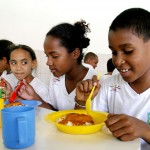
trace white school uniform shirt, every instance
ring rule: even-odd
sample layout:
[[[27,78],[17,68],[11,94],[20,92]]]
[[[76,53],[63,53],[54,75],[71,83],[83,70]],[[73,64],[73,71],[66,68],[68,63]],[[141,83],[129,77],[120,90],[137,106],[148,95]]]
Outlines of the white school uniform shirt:
[[[4,70],[1,75],[0,77],[5,78],[7,74],[7,72],[8,71]]]
[[[13,75],[12,73],[7,75],[3,78],[8,82],[9,82],[13,90],[14,90],[17,85],[18,81],[18,80],[14,75],[14,73]]]
[[[115,68],[113,72],[112,71],[112,75],[118,74],[120,72]]]
[[[117,74],[107,79],[102,83],[100,91],[93,101],[93,106],[92,106],[94,110],[104,111],[109,113],[120,114],[126,114],[137,118],[147,123],[148,121],[148,114],[150,111],[150,88],[140,94],[138,94],[130,87],[128,83],[123,80],[120,74]],[[141,150],[150,150],[150,145],[146,143],[146,142],[142,140],[142,143]]]
[[[106,74],[103,75],[99,78],[101,78],[101,83],[105,80],[112,76],[113,75],[104,75]]]
[[[69,95],[66,89],[65,82],[65,75],[62,76],[58,78],[54,77],[53,78],[51,82],[50,80],[49,93],[49,94],[47,102],[51,104],[55,109],[60,110],[65,110],[74,109],[75,105],[75,100],[74,102],[75,94],[75,88]],[[94,76],[92,75],[97,75],[97,74],[94,69],[90,69],[90,67],[86,75],[83,80],[88,79],[90,79]]]
[[[48,86],[44,84],[41,80],[36,77],[34,77],[34,79],[29,83],[33,88],[38,95],[45,101],[47,100],[48,94]]]
[[[92,65],[86,63],[82,63],[82,65],[88,68],[94,69]]]

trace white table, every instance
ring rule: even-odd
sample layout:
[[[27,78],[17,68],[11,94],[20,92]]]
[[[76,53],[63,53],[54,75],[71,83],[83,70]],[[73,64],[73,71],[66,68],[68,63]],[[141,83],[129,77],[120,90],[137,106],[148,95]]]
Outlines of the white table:
[[[125,142],[120,141],[104,131],[101,131],[93,134],[85,135],[73,135],[64,133],[59,131],[51,124],[45,121],[44,118],[45,115],[50,113],[53,111],[39,107],[37,109],[36,116],[37,114],[36,121],[36,138],[35,143],[33,146],[23,149],[24,150],[72,150],[129,150],[127,149],[134,150],[139,150],[140,148],[140,139],[137,139],[133,141]],[[8,150],[8,149],[4,147],[2,137],[2,131],[0,127],[0,150]]]

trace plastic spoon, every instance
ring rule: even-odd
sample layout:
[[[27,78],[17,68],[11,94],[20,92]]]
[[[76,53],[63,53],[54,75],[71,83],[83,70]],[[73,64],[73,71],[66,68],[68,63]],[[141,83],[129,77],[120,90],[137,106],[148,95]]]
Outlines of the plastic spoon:
[[[20,83],[17,87],[11,94],[9,100],[10,103],[14,102],[14,100],[15,100],[17,96],[17,92],[21,87],[21,86],[25,83],[21,82]]]
[[[86,108],[87,114],[89,114],[91,109],[91,99],[96,86],[94,85],[89,96],[86,101]],[[99,80],[101,73],[102,72],[100,72],[97,77],[98,81]]]

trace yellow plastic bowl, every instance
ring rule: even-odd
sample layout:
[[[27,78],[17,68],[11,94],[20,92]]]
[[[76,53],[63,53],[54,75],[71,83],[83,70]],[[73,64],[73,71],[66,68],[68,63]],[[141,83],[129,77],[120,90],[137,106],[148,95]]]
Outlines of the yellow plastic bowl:
[[[91,111],[90,114],[92,116],[94,123],[94,125],[86,126],[70,126],[59,124],[57,122],[58,119],[66,115],[67,114],[72,113],[87,114],[86,110],[66,110],[64,111],[60,111],[51,113],[45,116],[45,120],[48,122],[53,123],[58,129],[59,130],[66,133],[71,134],[89,134],[94,133],[100,131],[104,124],[104,122],[106,119],[108,114],[104,112],[95,111]]]

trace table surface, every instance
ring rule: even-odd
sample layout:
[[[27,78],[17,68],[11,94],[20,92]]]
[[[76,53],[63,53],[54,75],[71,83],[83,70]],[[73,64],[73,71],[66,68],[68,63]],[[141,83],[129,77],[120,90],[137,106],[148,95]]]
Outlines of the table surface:
[[[109,134],[104,130],[93,134],[83,135],[74,135],[68,134],[61,132],[58,130],[51,124],[45,121],[44,118],[45,115],[50,113],[53,111],[39,107],[38,107],[36,111],[36,136],[35,143],[33,146],[23,149],[24,150],[42,150],[40,149],[49,150],[71,150],[98,150],[128,150],[126,149],[139,150],[140,148],[140,139],[137,139],[133,141],[126,142],[120,141],[112,136],[113,135]],[[8,149],[4,147],[2,137],[2,130],[0,127],[0,150],[8,150]]]

